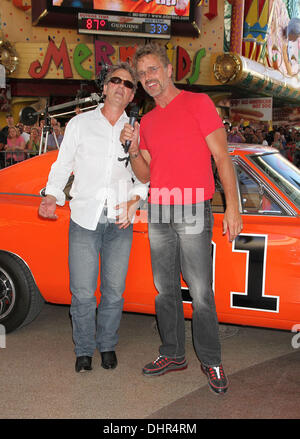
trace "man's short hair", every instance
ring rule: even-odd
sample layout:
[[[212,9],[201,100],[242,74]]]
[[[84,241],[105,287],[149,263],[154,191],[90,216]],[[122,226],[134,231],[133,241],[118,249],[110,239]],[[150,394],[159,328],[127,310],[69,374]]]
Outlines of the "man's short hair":
[[[133,59],[133,65],[136,70],[137,64],[137,62],[143,57],[149,55],[154,55],[158,57],[164,66],[165,67],[167,67],[171,63],[167,55],[166,49],[155,42],[151,42],[139,47],[136,52]]]
[[[125,70],[131,75],[133,84],[134,84],[134,86],[133,90],[134,94],[137,88],[137,84],[138,82],[136,74],[134,70],[130,65],[129,63],[125,62],[119,62],[115,64],[110,66],[109,67],[108,72],[104,80],[104,85],[108,84],[109,81],[111,77],[113,77],[115,72],[120,69]]]

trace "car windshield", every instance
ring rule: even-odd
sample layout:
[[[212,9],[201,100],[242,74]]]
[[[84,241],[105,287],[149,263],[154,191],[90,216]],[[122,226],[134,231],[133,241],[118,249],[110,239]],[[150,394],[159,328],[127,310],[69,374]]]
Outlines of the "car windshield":
[[[261,155],[253,155],[249,157],[269,178],[273,182],[274,182],[281,191],[300,209],[300,170],[295,167],[291,162],[286,159],[279,153],[268,153]]]

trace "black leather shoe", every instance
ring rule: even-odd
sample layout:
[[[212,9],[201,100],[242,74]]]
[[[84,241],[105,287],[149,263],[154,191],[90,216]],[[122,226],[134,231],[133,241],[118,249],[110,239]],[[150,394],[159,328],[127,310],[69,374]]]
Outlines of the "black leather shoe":
[[[91,367],[92,361],[92,357],[86,356],[79,356],[81,357],[77,357],[75,365],[75,371],[78,372],[83,372],[92,370],[92,365]]]
[[[101,352],[101,356],[102,360],[101,366],[106,369],[112,369],[116,368],[117,364],[117,358],[115,352],[116,351],[109,351],[105,352]]]

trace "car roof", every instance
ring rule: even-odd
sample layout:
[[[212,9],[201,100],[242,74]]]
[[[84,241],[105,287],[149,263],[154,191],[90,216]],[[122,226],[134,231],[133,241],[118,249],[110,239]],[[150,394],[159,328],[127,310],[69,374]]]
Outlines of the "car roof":
[[[228,143],[228,150],[230,154],[235,155],[240,155],[242,156],[252,154],[277,153],[278,153],[278,150],[272,147],[268,146],[253,144],[244,144],[232,143]]]
[[[58,151],[50,151],[45,154],[29,159],[12,166],[0,170],[0,193],[34,194],[39,195],[42,188],[46,186],[46,184],[51,166],[57,157]],[[245,157],[252,154],[277,153],[279,152],[274,148],[253,144],[229,144],[228,147],[229,154],[232,156],[238,156]]]
[[[55,150],[20,162],[11,166],[9,166],[0,170],[0,193],[9,193],[28,194],[39,195],[42,188],[46,186],[47,181],[51,166],[57,157],[58,151]]]

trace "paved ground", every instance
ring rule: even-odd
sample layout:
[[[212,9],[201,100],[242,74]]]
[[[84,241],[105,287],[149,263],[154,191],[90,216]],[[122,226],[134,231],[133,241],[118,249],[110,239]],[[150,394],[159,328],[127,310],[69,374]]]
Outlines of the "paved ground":
[[[155,359],[160,341],[153,316],[124,313],[120,330],[120,339],[117,352],[119,364],[115,370],[104,370],[100,365],[100,355],[96,353],[93,360],[93,372],[77,375],[74,370],[75,361],[68,307],[46,304],[38,318],[28,326],[6,336],[6,348],[0,349],[0,387],[1,391],[0,408],[0,419],[17,420],[39,419],[58,420],[100,419],[108,426],[108,420],[142,420],[150,424],[152,419],[164,420],[237,419],[300,419],[300,349],[292,348],[293,333],[266,329],[220,325],[224,367],[230,380],[230,387],[226,395],[218,396],[209,390],[205,376],[201,372],[193,348],[190,333],[190,321],[186,324],[188,368],[184,371],[169,373],[162,377],[148,378],[140,374],[144,364]]]

